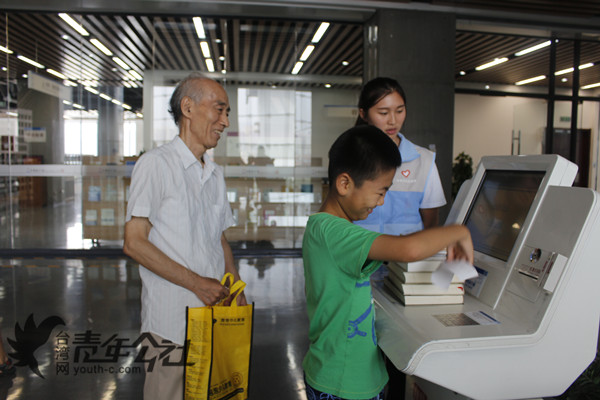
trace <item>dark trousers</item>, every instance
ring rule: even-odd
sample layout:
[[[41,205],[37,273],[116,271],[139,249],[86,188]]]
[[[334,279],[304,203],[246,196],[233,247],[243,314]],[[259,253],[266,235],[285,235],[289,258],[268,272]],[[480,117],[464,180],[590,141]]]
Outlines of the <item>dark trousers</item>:
[[[404,400],[405,396],[406,375],[395,367],[391,361],[386,357],[386,367],[389,377],[386,395],[386,400]]]

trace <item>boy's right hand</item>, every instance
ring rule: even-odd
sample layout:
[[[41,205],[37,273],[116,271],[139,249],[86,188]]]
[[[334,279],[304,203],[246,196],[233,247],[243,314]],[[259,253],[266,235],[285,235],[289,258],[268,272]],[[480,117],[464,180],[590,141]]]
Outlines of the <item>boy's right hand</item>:
[[[447,257],[448,261],[460,260],[464,260],[468,262],[472,265],[474,260],[473,251],[473,245],[470,232],[465,226],[466,236],[448,247],[447,252]]]

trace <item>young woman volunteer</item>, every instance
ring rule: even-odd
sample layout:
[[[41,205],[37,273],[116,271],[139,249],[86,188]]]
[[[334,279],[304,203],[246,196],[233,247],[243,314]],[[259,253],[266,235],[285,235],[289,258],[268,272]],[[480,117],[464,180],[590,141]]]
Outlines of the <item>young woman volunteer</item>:
[[[439,208],[446,204],[446,201],[435,161],[435,153],[411,142],[400,132],[406,117],[406,97],[402,88],[396,80],[384,77],[378,77],[363,85],[359,100],[359,116],[355,125],[373,125],[385,132],[398,148],[402,159],[402,166],[397,169],[392,186],[386,195],[384,205],[374,209],[372,214],[365,220],[355,222],[369,230],[395,235],[406,234],[439,225]]]

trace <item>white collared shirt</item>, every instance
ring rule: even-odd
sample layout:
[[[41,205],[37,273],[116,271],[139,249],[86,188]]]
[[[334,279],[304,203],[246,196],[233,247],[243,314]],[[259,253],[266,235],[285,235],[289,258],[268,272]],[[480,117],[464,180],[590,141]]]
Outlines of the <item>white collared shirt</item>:
[[[132,216],[148,218],[152,226],[148,239],[169,257],[200,275],[220,280],[224,273],[224,256],[221,240],[222,232],[234,224],[230,206],[227,200],[223,170],[204,154],[204,167],[177,135],[171,142],[143,154],[137,162],[133,171],[126,220],[130,220]],[[186,307],[199,307],[205,305],[195,294],[158,276],[141,266],[142,291],[141,332],[151,332],[182,345],[185,339]]]

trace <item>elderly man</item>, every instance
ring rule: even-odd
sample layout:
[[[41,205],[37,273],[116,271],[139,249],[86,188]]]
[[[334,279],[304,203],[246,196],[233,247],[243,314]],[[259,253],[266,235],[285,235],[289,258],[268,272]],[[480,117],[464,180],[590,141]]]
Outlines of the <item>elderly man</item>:
[[[169,143],[147,152],[138,160],[133,171],[126,219],[124,252],[141,264],[140,273],[142,281],[141,307],[142,331],[150,333],[159,344],[166,340],[182,346],[185,340],[186,308],[212,305],[228,296],[228,289],[219,283],[224,273],[232,272],[236,280],[240,278],[234,264],[232,252],[223,232],[234,223],[227,199],[223,172],[206,154],[207,150],[215,147],[222,133],[229,125],[228,113],[230,109],[227,95],[222,85],[195,73],[190,75],[178,84],[170,100],[170,111],[180,133]],[[144,399],[182,399],[183,381],[183,366],[162,365],[162,360],[154,365],[153,371],[147,372],[144,387]],[[241,297],[237,299],[240,305],[246,304],[245,298]],[[162,349],[151,349],[158,355]]]

